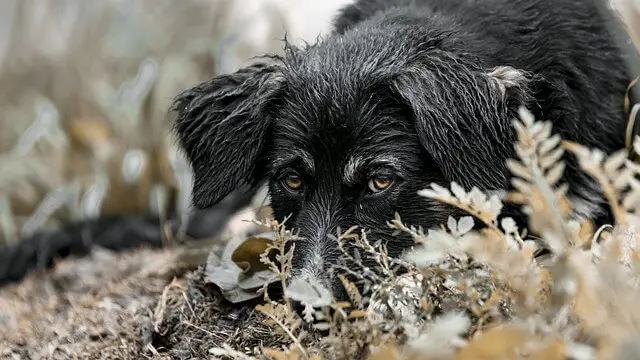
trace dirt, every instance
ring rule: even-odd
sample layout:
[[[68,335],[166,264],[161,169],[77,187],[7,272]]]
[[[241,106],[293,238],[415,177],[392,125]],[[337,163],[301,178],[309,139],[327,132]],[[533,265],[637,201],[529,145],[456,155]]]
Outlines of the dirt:
[[[117,254],[97,248],[90,256],[62,261],[53,270],[32,274],[20,283],[11,284],[0,289],[0,359],[157,359],[172,358],[183,359],[212,357],[208,352],[210,348],[230,344],[233,348],[251,353],[261,345],[277,338],[263,324],[251,303],[236,307],[225,301],[213,287],[203,283],[200,270],[181,265],[178,249],[155,250],[141,249]]]

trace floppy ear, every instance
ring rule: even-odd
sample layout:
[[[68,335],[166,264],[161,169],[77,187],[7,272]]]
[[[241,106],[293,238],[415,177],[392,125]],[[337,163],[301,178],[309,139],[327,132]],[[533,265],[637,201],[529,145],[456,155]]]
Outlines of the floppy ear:
[[[474,185],[486,190],[507,188],[509,184],[509,176],[505,163],[506,158],[512,156],[515,152],[513,145],[515,134],[511,124],[519,105],[529,101],[528,90],[529,77],[525,72],[509,67],[499,67],[484,71],[470,71],[462,68],[456,69],[454,64],[449,63],[443,68],[407,67],[393,82],[393,89],[412,110],[416,129],[421,143],[435,161],[449,183],[453,180],[468,190]]]
[[[178,113],[173,126],[180,146],[192,166],[194,180],[192,197],[195,207],[202,209],[217,203],[237,188],[247,185],[254,186],[262,179],[264,168],[259,163],[265,147],[271,120],[272,103],[276,95],[282,88],[283,81],[276,64],[257,63],[230,74],[221,75],[181,93],[175,98],[172,109]]]

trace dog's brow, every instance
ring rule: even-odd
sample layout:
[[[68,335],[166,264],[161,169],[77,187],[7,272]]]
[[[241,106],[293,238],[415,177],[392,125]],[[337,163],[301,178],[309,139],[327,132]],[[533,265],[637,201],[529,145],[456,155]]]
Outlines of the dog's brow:
[[[273,165],[275,169],[286,167],[299,160],[305,168],[305,169],[309,174],[313,174],[315,170],[314,162],[313,159],[309,153],[303,150],[297,150],[297,151],[285,154],[282,154],[275,158],[273,162]]]
[[[359,156],[351,156],[347,162],[344,168],[343,178],[346,184],[354,184],[357,180],[357,176],[361,169],[364,164],[364,159]]]
[[[369,167],[384,167],[393,168],[399,171],[398,164],[398,160],[395,156],[368,157],[354,155],[349,158],[344,168],[343,173],[344,182],[348,184],[355,184],[358,180],[358,174],[362,172],[365,165]]]

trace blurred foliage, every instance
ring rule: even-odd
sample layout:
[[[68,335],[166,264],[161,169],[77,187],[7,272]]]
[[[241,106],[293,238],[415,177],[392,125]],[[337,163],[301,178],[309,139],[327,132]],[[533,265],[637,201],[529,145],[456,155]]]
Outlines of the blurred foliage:
[[[281,51],[286,30],[288,39],[312,41],[329,26],[334,11],[345,0],[337,0],[321,3],[287,0],[192,0],[179,2],[166,0],[108,1],[52,0],[44,2],[35,0],[1,0],[0,5],[0,146],[0,242],[13,242],[41,227],[100,214],[153,213],[161,216],[186,210],[191,183],[188,166],[178,152],[168,130],[171,118],[167,111],[173,97],[182,90],[220,73],[231,72],[242,66],[253,56]]]

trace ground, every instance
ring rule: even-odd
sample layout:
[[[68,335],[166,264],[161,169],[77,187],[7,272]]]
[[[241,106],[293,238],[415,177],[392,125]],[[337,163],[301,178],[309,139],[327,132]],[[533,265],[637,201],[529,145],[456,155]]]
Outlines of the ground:
[[[256,343],[255,338],[266,334],[259,331],[242,332],[247,322],[255,317],[253,306],[239,306],[230,311],[231,306],[208,285],[199,282],[199,272],[185,272],[191,267],[179,265],[180,249],[154,250],[143,249],[118,254],[99,249],[86,258],[70,259],[61,262],[50,272],[32,274],[22,282],[5,287],[0,292],[0,359],[67,359],[71,358],[94,359],[174,358],[187,358],[206,356],[208,348],[226,343],[238,345]],[[243,325],[239,319],[247,319]]]

